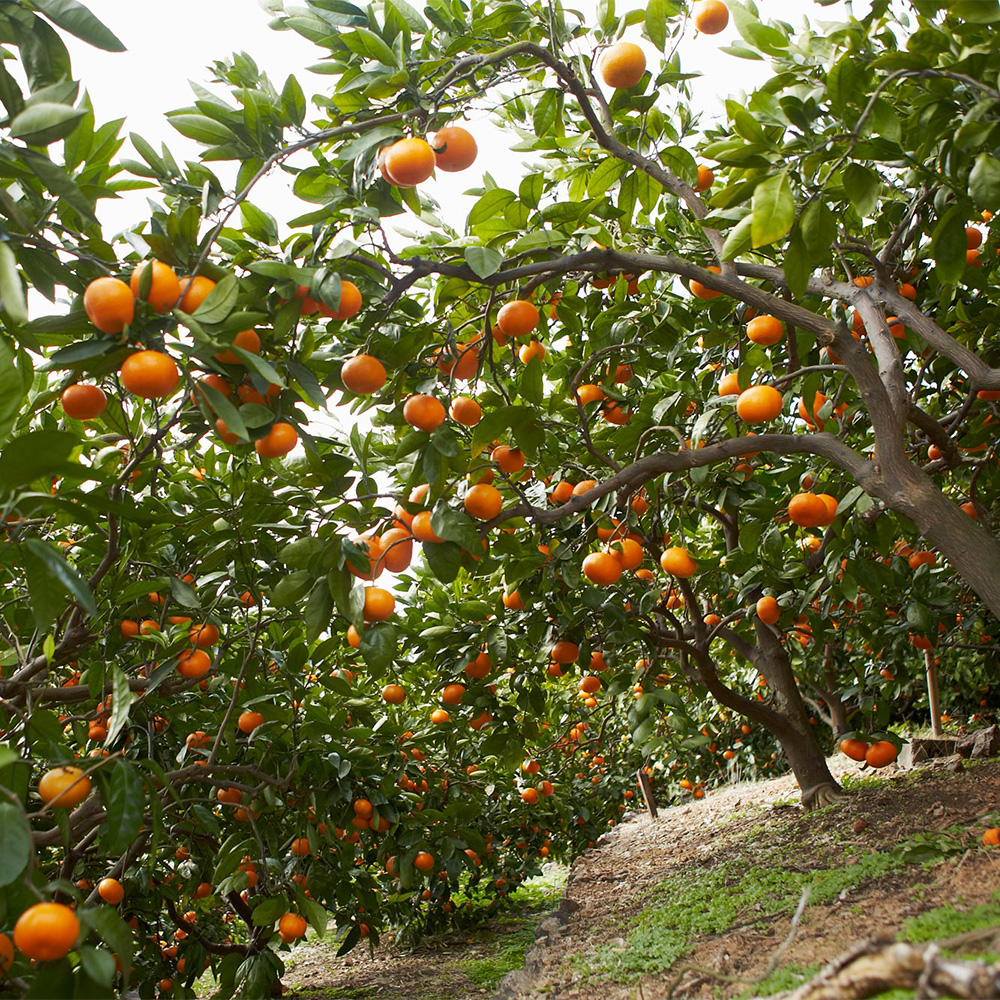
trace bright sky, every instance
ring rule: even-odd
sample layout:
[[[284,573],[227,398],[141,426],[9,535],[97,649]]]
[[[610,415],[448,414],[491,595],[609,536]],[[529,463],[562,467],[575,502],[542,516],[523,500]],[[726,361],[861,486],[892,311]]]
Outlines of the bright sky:
[[[189,104],[193,98],[188,81],[209,82],[208,65],[237,51],[247,51],[279,89],[290,72],[296,74],[308,98],[323,90],[330,78],[308,72],[306,67],[322,58],[322,50],[293,32],[275,32],[268,27],[269,16],[251,0],[171,0],[169,16],[152,18],[146,3],[133,0],[85,0],[88,6],[120,37],[129,50],[120,54],[106,53],[69,38],[75,75],[90,92],[99,122],[127,116],[124,133],[137,132],[156,146],[165,141],[178,158],[197,158],[198,147],[168,126],[163,113]],[[769,76],[768,63],[743,60],[719,52],[719,48],[739,38],[732,24],[717,36],[686,37],[680,48],[683,69],[705,74],[693,83],[696,107],[712,112],[720,108],[725,97],[752,88]],[[479,141],[480,155],[476,164],[460,176],[461,190],[477,186],[486,168],[499,183],[516,189],[524,155],[509,152],[509,139],[474,117],[471,126]],[[770,15],[798,24],[805,15],[812,20],[838,20],[844,16],[843,3],[824,8],[812,0],[759,0],[763,19]],[[287,177],[277,172],[260,185],[252,200],[280,220],[301,213],[303,204],[289,194]],[[446,221],[460,229],[473,200],[456,195],[456,175],[450,175],[443,186],[431,180],[420,189],[440,200]],[[103,207],[102,220],[113,230],[124,228],[143,216],[146,206],[141,195]],[[650,65],[659,55],[651,45],[639,39],[639,26],[632,26],[624,37],[644,45]],[[232,181],[234,174],[229,164],[211,165],[224,181]],[[596,6],[593,0],[566,0],[566,6],[586,10]],[[618,13],[640,5],[631,0],[618,0]]]

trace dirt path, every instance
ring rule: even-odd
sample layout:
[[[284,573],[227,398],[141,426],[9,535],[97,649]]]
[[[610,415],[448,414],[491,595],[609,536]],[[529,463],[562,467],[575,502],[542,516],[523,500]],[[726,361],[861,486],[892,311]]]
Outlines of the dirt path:
[[[754,785],[732,786],[683,807],[665,810],[658,821],[640,817],[618,828],[603,845],[576,861],[565,893],[578,907],[567,922],[528,954],[529,971],[504,996],[553,1000],[657,1000],[667,997],[734,997],[769,993],[791,987],[862,938],[895,934],[914,942],[947,938],[975,928],[1000,925],[1000,850],[978,847],[983,828],[1000,823],[1000,762],[990,761],[953,774],[945,766],[857,778],[857,766],[841,760],[831,762],[851,793],[844,801],[809,816],[798,809],[794,781],[789,777]],[[807,887],[810,896],[791,942],[773,963],[778,948],[789,934],[793,914]]]

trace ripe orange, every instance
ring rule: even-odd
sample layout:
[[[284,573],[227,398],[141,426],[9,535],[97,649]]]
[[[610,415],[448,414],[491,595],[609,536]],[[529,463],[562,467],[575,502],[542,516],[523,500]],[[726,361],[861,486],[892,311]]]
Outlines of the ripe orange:
[[[464,507],[471,516],[479,520],[488,521],[496,517],[502,509],[503,499],[499,491],[491,485],[481,483],[472,487],[466,494],[464,501]]]
[[[697,0],[692,9],[694,22],[697,30],[705,34],[715,34],[724,30],[729,20],[729,10],[721,0]]]
[[[426,180],[432,175],[436,162],[434,151],[424,139],[413,137],[399,140],[386,149],[383,161],[384,170],[392,183],[401,187],[412,187]]]
[[[458,380],[467,381],[475,377],[479,369],[481,346],[481,338],[475,340],[456,343],[453,351],[449,345],[442,348],[437,352],[437,367],[444,375],[451,376]]]
[[[468,168],[475,161],[478,151],[476,141],[469,131],[458,125],[449,125],[439,130],[428,139],[433,150],[437,167],[447,172],[457,172]]]
[[[883,740],[875,743],[868,747],[865,757],[866,762],[873,768],[879,768],[884,767],[894,762],[897,758],[897,750],[894,744],[889,741]]]
[[[16,922],[13,933],[14,944],[25,956],[36,961],[55,961],[61,959],[71,950],[80,932],[79,921],[71,908],[55,902],[40,902],[31,906],[22,913]]]
[[[539,321],[539,312],[536,306],[530,301],[521,299],[512,299],[500,308],[497,317],[497,323],[505,337],[512,339],[529,335],[536,329]]]
[[[825,519],[820,526],[826,526],[832,523],[836,516],[839,501],[830,494],[822,493],[817,496],[824,502],[826,509],[826,515]]]
[[[696,279],[690,279],[689,286],[692,295],[703,300],[711,300],[723,295],[721,291],[714,290],[709,288]],[[721,268],[715,265],[710,265],[707,270],[717,274],[721,274]]]
[[[466,691],[464,685],[455,683],[446,685],[443,690],[441,696],[442,703],[448,705],[455,705],[460,704]]]
[[[936,557],[933,552],[926,550],[914,551],[909,557],[907,562],[911,569],[915,570],[920,566],[925,564],[933,568],[936,566]]]
[[[379,360],[369,354],[359,354],[345,362],[341,369],[341,379],[344,385],[350,392],[360,395],[368,395],[379,391],[384,385],[386,381],[386,370]]]
[[[732,372],[723,376],[720,380],[718,386],[718,392],[719,396],[740,395],[742,391],[739,385],[739,379],[738,372]]]
[[[423,872],[430,872],[435,866],[435,861],[433,856],[426,852],[418,852],[413,861],[414,867]]]
[[[664,571],[679,578],[689,578],[697,572],[697,563],[683,547],[674,546],[666,549],[660,556],[660,564]]]
[[[436,534],[431,525],[432,512],[428,511],[422,511],[413,517],[411,525],[411,529],[414,536],[418,540],[422,542],[433,543],[439,543],[445,540]]]
[[[61,406],[68,417],[83,421],[94,419],[102,414],[106,407],[106,395],[98,386],[85,384],[75,384],[66,388],[61,395]]]
[[[521,797],[524,802],[529,805],[533,805],[537,803],[539,796],[537,790],[531,787],[529,787],[522,790]]]
[[[230,345],[256,355],[260,354],[261,344],[259,335],[252,328],[237,333]],[[216,360],[229,364],[244,364],[244,362],[230,347],[215,356]]]
[[[517,472],[524,468],[526,461],[525,453],[520,449],[510,447],[506,445],[500,445],[492,451],[491,458],[503,472],[510,474]]]
[[[257,440],[254,445],[257,452],[262,458],[277,458],[285,455],[292,451],[298,442],[298,434],[293,426],[284,422],[276,422],[266,436]]]
[[[278,925],[279,933],[285,943],[302,937],[305,935],[308,924],[306,920],[300,915],[288,912],[282,915],[279,920]]]
[[[548,495],[549,502],[555,504],[564,504],[573,496],[573,484],[565,480],[558,481]]]
[[[476,659],[468,664],[463,668],[463,672],[469,677],[473,679],[484,679],[492,672],[492,662],[487,652],[484,650],[477,655]]]
[[[1000,828],[989,828],[983,833],[981,843],[982,841],[983,846],[1000,846]]]
[[[518,611],[524,610],[524,604],[519,594],[516,590],[509,594],[504,593],[502,596],[502,603],[506,609]]]
[[[791,521],[799,526],[808,527],[815,527],[823,525],[826,521],[828,510],[827,505],[821,497],[815,494],[806,492],[794,495],[788,503],[788,514]]]
[[[814,397],[811,412],[807,407],[805,399],[799,399],[798,410],[799,416],[809,425],[822,430],[825,424],[818,415],[827,401],[826,395],[821,392],[817,391]]]
[[[418,430],[431,433],[445,421],[446,414],[443,404],[435,397],[424,394],[417,394],[408,398],[403,408],[403,417],[408,424]]]
[[[764,596],[757,601],[755,610],[758,618],[763,622],[767,624],[774,624],[778,622],[781,612],[778,603],[774,597],[768,596]]]
[[[244,711],[238,718],[237,724],[239,729],[243,732],[247,734],[251,733],[265,722],[265,718],[261,713],[254,711]]]
[[[706,166],[702,165],[698,165],[697,172],[697,181],[695,191],[702,192],[709,189],[712,185],[714,181],[714,174],[712,170]]]
[[[246,442],[241,442],[239,435],[229,430],[228,426],[222,418],[217,418],[215,422],[215,427],[219,436],[224,443],[230,446],[234,446]]]
[[[106,877],[99,882],[97,886],[98,893],[105,902],[112,905],[116,905],[121,902],[124,897],[124,889],[120,882],[116,879],[111,877]]]
[[[783,402],[781,393],[772,386],[751,386],[739,394],[736,407],[738,416],[747,423],[761,423],[769,421],[777,417],[782,411]]]
[[[609,586],[618,581],[622,573],[622,565],[611,552],[597,552],[589,554],[584,558],[582,567],[585,576],[592,582],[600,586]]]
[[[599,386],[595,384],[583,384],[577,388],[576,393],[579,398],[580,403],[585,406],[589,403],[605,399],[606,395],[603,389]]]
[[[464,426],[475,426],[482,420],[482,408],[476,400],[468,396],[460,395],[454,398],[449,408],[449,414],[454,421]]]
[[[450,716],[448,712],[442,709],[435,709],[430,714],[430,720],[433,725],[440,725],[450,721]]]
[[[395,684],[389,684],[384,687],[381,693],[382,697],[387,703],[397,705],[402,704],[405,700],[406,694],[405,690],[402,686]]]
[[[170,266],[159,261],[152,261],[152,280],[150,289],[146,299],[156,312],[165,313],[173,309],[181,297],[181,284],[176,274]],[[133,270],[130,281],[131,292],[137,301],[140,297],[140,279],[149,262],[144,262]]]
[[[625,538],[614,543],[612,547],[612,553],[621,566],[622,570],[633,570],[638,568],[642,563],[644,556],[641,544],[632,538]]]
[[[572,642],[565,640],[560,640],[555,643],[550,652],[551,657],[554,662],[558,664],[569,664],[575,662],[579,655],[579,646]]]
[[[518,351],[518,357],[521,362],[526,365],[536,358],[540,361],[544,359],[546,355],[546,349],[539,341],[532,339],[529,343],[521,346]]]
[[[363,299],[359,289],[353,282],[345,279],[341,281],[341,290],[338,308],[334,309],[322,303],[319,304],[319,312],[326,317],[342,321],[352,318],[362,309]]]
[[[291,843],[290,850],[291,854],[296,857],[307,857],[311,853],[308,839],[304,837],[294,838]]]
[[[753,342],[762,346],[771,346],[781,341],[785,333],[783,324],[775,317],[767,315],[755,316],[748,324],[747,329],[748,338]]]
[[[232,397],[233,387],[225,378],[213,373],[197,380],[191,393],[191,400],[194,405],[204,402],[212,409],[207,399],[208,394],[199,390],[201,386],[207,386],[219,392],[228,399]]]
[[[627,41],[620,41],[609,47],[600,58],[599,69],[603,81],[607,86],[617,89],[628,89],[639,83],[645,71],[646,59],[644,52],[639,46]]]
[[[0,971],[7,972],[13,963],[14,957],[14,947],[10,938],[5,934],[0,933]]]
[[[401,528],[392,528],[383,533],[380,539],[381,552],[378,557],[378,564],[393,573],[400,573],[409,567],[412,559],[413,546],[411,533]]]
[[[73,808],[83,801],[89,794],[92,786],[91,779],[85,776],[80,768],[64,765],[48,770],[39,781],[38,792],[44,803],[55,808]]]
[[[394,614],[395,604],[395,598],[392,592],[380,587],[367,587],[364,592],[363,618],[365,622],[380,622],[388,620]]]
[[[846,756],[856,761],[865,761],[868,749],[868,744],[864,741],[857,739],[845,739],[840,741],[839,748]]]
[[[180,279],[179,286],[183,296],[178,307],[180,311],[189,314],[194,313],[216,286],[216,282],[202,275]]]
[[[977,228],[973,226],[968,226],[965,230],[967,241],[967,249],[976,249],[982,244],[983,238],[982,232]]]
[[[120,279],[112,277],[101,277],[89,283],[83,297],[84,308],[89,320],[100,331],[107,334],[116,335],[121,333],[126,325],[131,324],[134,318],[135,298],[128,285]]]
[[[177,671],[181,676],[189,679],[206,677],[211,668],[211,658],[200,648],[196,647],[180,654],[177,659]]]
[[[592,675],[588,675],[581,679],[579,686],[580,690],[588,694],[594,694],[601,689],[601,683],[599,678]]]
[[[180,381],[180,373],[173,359],[163,353],[153,350],[142,350],[127,357],[121,366],[119,377],[126,390],[135,395],[148,399],[169,397],[174,393]]]

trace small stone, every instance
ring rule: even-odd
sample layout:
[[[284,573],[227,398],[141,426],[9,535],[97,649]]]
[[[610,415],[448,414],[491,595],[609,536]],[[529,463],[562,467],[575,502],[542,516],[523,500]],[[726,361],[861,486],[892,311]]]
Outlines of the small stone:
[[[1000,752],[1000,728],[995,724],[976,733],[970,756],[975,759],[997,756]]]
[[[852,826],[852,829],[855,834],[860,834],[868,828],[869,824],[866,820],[860,818],[855,820]]]

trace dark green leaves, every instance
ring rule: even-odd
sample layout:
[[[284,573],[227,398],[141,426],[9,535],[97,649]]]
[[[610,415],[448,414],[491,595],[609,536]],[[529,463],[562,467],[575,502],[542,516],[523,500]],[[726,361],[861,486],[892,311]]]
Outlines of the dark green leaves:
[[[863,218],[871,215],[877,203],[882,181],[875,172],[856,163],[850,163],[844,171],[843,182],[845,192],[852,205]]]
[[[666,5],[665,0],[649,0],[646,7],[644,25],[647,36],[660,51],[664,51],[666,40]]]
[[[992,208],[1000,204],[1000,160],[982,151],[977,157],[969,176],[969,194],[979,208]]]
[[[232,311],[238,296],[238,282],[234,275],[226,275],[209,294],[194,313],[193,318],[203,324],[211,324],[220,323],[226,319]]]
[[[467,264],[478,277],[485,279],[498,271],[503,262],[503,255],[497,251],[490,248],[473,246],[465,249],[464,254]]]
[[[17,259],[8,242],[0,242],[0,306],[13,322],[19,325],[26,323],[28,319],[24,287],[17,269]]]
[[[116,664],[112,664],[111,670],[112,676],[113,709],[109,724],[105,745],[111,745],[127,723],[131,706],[135,700],[135,696],[132,694],[127,676]]]
[[[125,51],[125,46],[90,10],[77,0],[32,0],[32,6],[58,26],[93,46],[107,51],[118,52]]]
[[[72,133],[87,112],[85,108],[76,108],[63,104],[48,102],[40,102],[26,108],[14,118],[10,125],[11,135],[22,139],[30,145],[46,145],[64,139]]]
[[[64,431],[46,430],[32,432],[14,439],[5,447],[0,457],[0,488],[9,491],[28,484],[44,476],[68,471],[73,472],[78,471],[76,466],[67,467],[69,456],[79,442],[74,435]]]
[[[448,541],[439,543],[428,543],[423,546],[424,557],[431,571],[438,580],[445,583],[453,581],[456,577],[461,567],[461,546]]]
[[[957,284],[965,269],[967,244],[965,232],[965,224],[966,214],[961,206],[955,205],[946,211],[935,226],[931,249],[931,254],[936,262],[936,270],[941,282],[948,284]]]
[[[752,201],[752,246],[756,248],[775,242],[787,234],[794,220],[795,205],[787,170],[768,178],[755,188]]]
[[[0,806],[0,886],[9,885],[19,877],[29,862],[31,851],[31,841],[24,816],[16,806],[8,802],[2,802]]]
[[[360,652],[373,676],[377,678],[388,668],[396,654],[397,638],[397,632],[394,626],[386,622],[367,626],[361,631],[360,644]]]
[[[88,584],[54,547],[37,539],[28,539],[23,544],[22,550],[31,598],[31,609],[36,625],[44,630],[62,611],[66,597],[71,595],[90,615],[97,616],[97,610]]]
[[[118,760],[113,766],[106,796],[107,826],[106,840],[108,852],[119,855],[132,844],[142,825],[146,801],[142,775],[138,768],[128,761]]]

